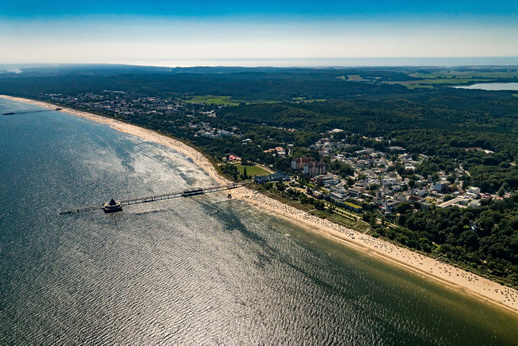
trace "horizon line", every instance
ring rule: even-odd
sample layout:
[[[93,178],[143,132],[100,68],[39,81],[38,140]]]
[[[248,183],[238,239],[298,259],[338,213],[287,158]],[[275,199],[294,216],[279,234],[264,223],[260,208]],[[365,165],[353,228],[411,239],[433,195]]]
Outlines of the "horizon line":
[[[240,68],[238,67],[249,68],[343,68],[366,67],[451,67],[474,66],[518,66],[518,56],[470,56],[468,57],[382,57],[344,58],[322,57],[324,58],[200,58],[144,59],[122,59],[102,61],[96,61],[84,62],[80,61],[74,62],[36,62],[4,63],[0,62],[0,67],[26,67],[73,65],[108,65],[173,68],[217,67]],[[260,64],[246,65],[240,65],[239,62],[248,63],[252,62],[256,63],[263,62],[306,62],[306,64],[295,64],[291,65],[281,64],[266,65]],[[316,62],[327,62],[334,61],[336,64],[323,65]],[[385,62],[381,64],[368,65],[364,63],[375,62]],[[348,62],[356,62],[356,64],[340,64],[339,61]],[[395,65],[387,64],[389,62],[399,62]],[[415,64],[418,62],[423,62],[423,64]],[[487,60],[477,62],[476,60]],[[510,60],[508,61],[499,61],[497,60]],[[468,60],[475,60],[471,62]]]

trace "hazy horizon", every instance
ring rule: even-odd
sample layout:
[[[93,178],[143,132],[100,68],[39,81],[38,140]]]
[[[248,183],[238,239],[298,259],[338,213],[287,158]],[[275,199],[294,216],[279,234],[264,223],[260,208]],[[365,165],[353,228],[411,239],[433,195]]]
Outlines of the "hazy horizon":
[[[484,66],[493,67],[518,66],[518,57],[485,57],[439,58],[403,58],[347,58],[283,59],[279,58],[261,59],[188,59],[178,60],[174,59],[142,60],[126,60],[107,62],[70,62],[28,63],[0,64],[0,69],[8,70],[16,72],[24,68],[55,66],[94,65],[118,65],[144,67],[187,68],[203,67],[266,68],[345,68],[380,67],[432,67],[436,68],[445,67],[455,67]]]
[[[483,1],[451,1],[441,0],[428,4],[399,0],[390,3],[378,0],[361,3],[349,1],[265,1],[250,4],[234,0],[224,0],[216,2],[200,0],[194,3],[132,0],[105,2],[98,0],[86,2],[62,1],[58,4],[33,0],[0,3],[0,45],[5,48],[0,57],[0,64],[45,63],[116,63],[135,64],[179,61],[190,67],[189,61],[258,61],[277,60],[282,66],[282,61],[291,60],[321,61],[325,59],[389,59],[497,57],[518,57],[518,2],[496,0],[490,3]]]

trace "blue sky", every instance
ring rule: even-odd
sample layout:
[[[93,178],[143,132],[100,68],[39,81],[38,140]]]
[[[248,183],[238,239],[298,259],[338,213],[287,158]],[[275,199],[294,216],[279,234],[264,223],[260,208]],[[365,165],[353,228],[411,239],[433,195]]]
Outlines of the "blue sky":
[[[470,14],[475,15],[484,15],[507,16],[514,13],[515,19],[518,12],[518,2],[498,0],[494,1],[466,0],[403,1],[399,0],[371,0],[357,1],[343,0],[339,1],[287,0],[238,1],[234,0],[204,1],[197,0],[185,1],[150,0],[118,0],[106,1],[94,0],[90,1],[56,0],[52,1],[36,0],[1,0],[0,5],[0,13],[6,16],[20,18],[51,17],[104,14],[151,16],[165,16],[212,17],[246,15],[277,15],[323,16],[358,15],[366,16],[389,15],[416,15],[433,16]]]
[[[441,0],[429,1],[373,0],[353,1],[265,0],[261,1],[231,0],[212,1],[98,0],[85,1],[53,0],[0,0],[0,46],[7,47],[0,56],[0,63],[75,62],[138,63],[168,65],[167,61],[181,61],[185,66],[198,61],[306,59],[429,57],[463,57],[518,56],[518,1]]]

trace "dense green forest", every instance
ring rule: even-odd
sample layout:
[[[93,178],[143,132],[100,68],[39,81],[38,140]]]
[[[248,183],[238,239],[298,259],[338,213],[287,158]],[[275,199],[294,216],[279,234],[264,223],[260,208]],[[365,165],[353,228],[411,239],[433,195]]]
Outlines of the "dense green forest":
[[[22,73],[0,73],[0,94],[50,100],[53,93],[74,98],[83,93],[103,94],[106,90],[123,91],[128,98],[159,97],[173,104],[191,99],[208,100],[221,96],[230,105],[190,104],[185,108],[197,114],[197,119],[210,127],[232,132],[236,134],[215,139],[196,135],[197,130],[188,126],[193,119],[189,112],[174,114],[135,112],[116,116],[121,120],[147,127],[182,139],[198,147],[217,161],[231,152],[246,161],[260,162],[287,171],[290,165],[289,158],[275,157],[263,151],[266,149],[293,144],[292,154],[317,157],[318,153],[307,148],[331,129],[342,129],[340,136],[353,145],[373,147],[384,152],[390,146],[402,146],[411,154],[423,154],[430,157],[415,170],[424,177],[441,169],[449,174],[458,163],[472,174],[463,178],[466,184],[480,187],[483,192],[512,192],[518,190],[518,92],[454,89],[450,84],[459,82],[458,75],[464,80],[486,78],[488,82],[516,82],[518,68],[461,68],[447,70],[436,68],[329,68],[325,69],[255,68],[153,68],[149,67],[72,65],[61,67],[24,68]],[[518,197],[515,193],[510,199],[489,201],[477,208],[422,209],[411,203],[400,204],[392,220],[399,227],[393,228],[372,224],[376,234],[418,250],[431,253],[464,265],[476,271],[504,279],[507,284],[518,286]],[[90,108],[79,102],[66,105],[112,116],[116,114]],[[202,114],[202,110],[217,109],[217,118]],[[373,137],[383,137],[382,141],[372,141]]]

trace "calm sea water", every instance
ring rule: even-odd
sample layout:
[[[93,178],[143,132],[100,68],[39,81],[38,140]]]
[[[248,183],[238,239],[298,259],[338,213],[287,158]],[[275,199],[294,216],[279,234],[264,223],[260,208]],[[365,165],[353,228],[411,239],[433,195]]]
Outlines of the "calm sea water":
[[[511,344],[518,339],[518,317],[479,302],[317,236],[252,208],[243,202],[230,200],[222,193],[128,207],[121,213],[106,216],[99,211],[59,216],[58,211],[102,202],[112,197],[123,199],[216,184],[188,159],[166,148],[114,131],[108,127],[58,112],[0,116],[0,344],[186,344],[190,345],[233,344],[329,344],[388,345]],[[0,113],[39,108],[0,99]]]
[[[455,58],[311,58],[307,58],[263,59],[259,58],[243,59],[208,59],[162,60],[121,60],[113,61],[110,63],[153,66],[174,67],[218,66],[233,66],[256,67],[261,66],[284,67],[362,67],[389,66],[389,67],[400,66],[434,66],[438,67],[451,66],[455,66],[512,65],[518,65],[518,57],[460,57]],[[11,69],[16,68],[11,65],[6,67]]]

